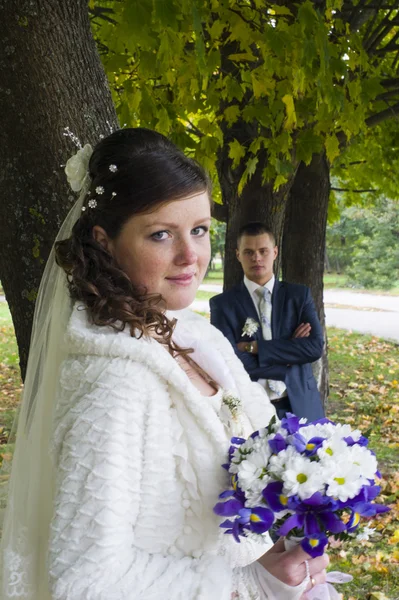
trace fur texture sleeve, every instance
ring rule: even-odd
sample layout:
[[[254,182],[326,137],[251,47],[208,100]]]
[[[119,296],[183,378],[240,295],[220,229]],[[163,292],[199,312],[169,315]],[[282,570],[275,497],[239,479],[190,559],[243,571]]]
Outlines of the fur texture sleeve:
[[[55,420],[53,454],[57,470],[54,509],[49,541],[48,566],[52,600],[185,600],[230,600],[232,582],[230,569],[221,557],[212,556],[197,558],[176,556],[175,549],[160,548],[160,552],[150,552],[138,540],[137,530],[141,527],[148,527],[148,535],[159,535],[159,527],[172,529],[179,514],[163,503],[163,492],[176,485],[171,455],[167,445],[170,441],[171,407],[167,384],[147,367],[130,360],[96,356],[69,358],[63,367],[60,384],[60,393]],[[154,495],[158,500],[158,510],[148,508]]]

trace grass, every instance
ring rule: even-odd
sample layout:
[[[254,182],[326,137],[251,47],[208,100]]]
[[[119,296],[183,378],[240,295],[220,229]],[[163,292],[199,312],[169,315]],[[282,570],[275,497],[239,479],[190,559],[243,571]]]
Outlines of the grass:
[[[347,600],[371,599],[382,600],[386,598],[393,600],[399,598],[399,419],[398,349],[396,345],[371,337],[331,328],[327,331],[329,336],[330,381],[331,391],[328,409],[329,417],[359,428],[364,432],[369,431],[370,446],[377,455],[382,476],[381,485],[381,500],[391,507],[391,511],[372,521],[369,526],[376,529],[375,538],[370,541],[363,541],[350,544],[334,542],[330,550],[333,568],[352,573],[354,580],[339,589]]]
[[[380,288],[358,288],[353,285],[346,275],[342,274],[332,273],[325,273],[323,278],[324,282],[324,287],[327,289],[344,289],[356,292],[365,293],[384,295],[399,295],[399,282],[396,282],[394,286],[389,290],[384,290]]]
[[[216,284],[223,285],[223,270],[219,267],[216,269],[208,272],[203,282],[205,284],[211,284],[215,285]]]
[[[334,542],[330,545],[331,569],[349,572],[354,576],[354,581],[338,587],[345,600],[395,600],[399,599],[399,404],[398,349],[396,345],[371,337],[331,328],[328,330],[329,340],[330,378],[331,391],[328,408],[328,417],[361,429],[363,433],[370,429],[370,446],[377,454],[382,475],[382,485],[381,501],[391,506],[391,511],[372,521],[369,525],[377,530],[373,541]],[[7,452],[6,441],[16,407],[20,398],[22,388],[19,375],[17,349],[10,316],[6,303],[0,303],[0,445],[0,455]]]
[[[208,292],[200,290],[198,290],[196,296],[195,300],[208,300],[217,294],[219,292]]]
[[[21,397],[22,387],[20,378],[18,352],[11,316],[8,307],[6,303],[0,301],[0,446],[6,442],[14,419],[16,406],[18,406]],[[0,465],[3,460],[0,453]]]

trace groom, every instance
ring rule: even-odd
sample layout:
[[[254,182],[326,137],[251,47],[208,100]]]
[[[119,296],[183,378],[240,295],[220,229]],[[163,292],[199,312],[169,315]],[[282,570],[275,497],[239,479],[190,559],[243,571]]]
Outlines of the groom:
[[[210,299],[211,321],[229,340],[253,380],[265,387],[269,397],[275,406],[278,417],[282,418],[288,411],[312,421],[324,416],[320,397],[310,363],[321,357],[324,343],[322,331],[309,290],[306,286],[277,281],[273,273],[273,265],[278,253],[274,235],[263,223],[253,222],[242,227],[238,235],[236,255],[244,271],[244,280],[228,291]]]

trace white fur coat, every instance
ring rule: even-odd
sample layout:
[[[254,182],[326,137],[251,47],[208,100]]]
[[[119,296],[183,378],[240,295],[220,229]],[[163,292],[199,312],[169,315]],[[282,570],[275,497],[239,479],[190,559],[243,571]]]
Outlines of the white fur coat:
[[[48,564],[51,595],[54,600],[215,600],[275,598],[273,585],[284,592],[281,598],[299,598],[301,590],[282,585],[256,563],[250,566],[272,543],[267,535],[263,545],[249,541],[238,544],[219,529],[220,519],[211,510],[227,483],[227,475],[220,465],[225,462],[231,433],[223,420],[221,394],[209,398],[202,395],[163,346],[153,340],[132,338],[127,331],[119,333],[107,328],[88,325],[85,311],[74,309],[67,336],[69,356],[62,368],[52,451],[57,464],[56,498],[49,543]],[[223,386],[229,381],[241,400],[244,414],[242,422],[245,436],[268,423],[274,411],[263,389],[251,381],[227,340],[203,318],[188,311],[179,311],[180,339],[190,340],[196,351],[195,358],[207,371],[219,371],[218,383]],[[219,358],[210,365],[208,351]]]

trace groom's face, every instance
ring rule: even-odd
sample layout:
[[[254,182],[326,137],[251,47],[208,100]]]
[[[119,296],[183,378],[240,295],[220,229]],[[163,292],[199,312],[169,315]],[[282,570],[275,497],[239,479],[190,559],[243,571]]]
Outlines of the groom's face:
[[[236,252],[237,260],[241,263],[244,273],[248,279],[262,286],[269,281],[273,274],[273,265],[278,253],[278,249],[274,242],[267,233],[255,235],[256,236],[243,235],[239,241]]]

